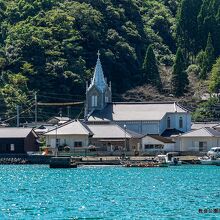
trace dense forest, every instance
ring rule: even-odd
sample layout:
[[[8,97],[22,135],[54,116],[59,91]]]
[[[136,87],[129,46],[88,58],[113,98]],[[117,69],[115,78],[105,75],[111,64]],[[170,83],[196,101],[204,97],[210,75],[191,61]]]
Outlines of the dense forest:
[[[102,64],[107,78],[112,84],[115,97],[121,97],[129,91],[135,92],[135,88],[142,88],[144,94],[149,88],[153,88],[159,96],[165,99],[167,93],[170,97],[180,99],[189,98],[194,103],[193,96],[198,87],[211,94],[207,101],[199,104],[195,110],[194,117],[196,121],[220,117],[212,108],[218,105],[218,95],[220,87],[220,37],[220,0],[102,0],[0,0],[0,82],[1,118],[5,119],[16,114],[16,106],[26,109],[32,106],[34,93],[38,91],[38,96],[41,101],[84,101],[85,85],[91,78],[97,57],[97,51],[100,50]],[[136,96],[136,101],[142,100]],[[54,94],[51,100],[50,94]]]

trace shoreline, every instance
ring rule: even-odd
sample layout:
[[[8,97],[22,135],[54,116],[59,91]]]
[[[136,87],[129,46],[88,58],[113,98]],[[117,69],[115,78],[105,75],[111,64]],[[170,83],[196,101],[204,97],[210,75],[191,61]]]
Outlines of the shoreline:
[[[54,158],[54,156],[33,155],[32,155],[0,155],[0,165],[7,164],[20,164],[24,165],[29,164],[48,164],[48,166],[51,162],[51,158]],[[95,156],[75,157],[66,157],[58,156],[61,160],[65,158],[69,158],[70,159],[79,166],[84,165],[121,165],[122,158],[121,157],[101,156]],[[124,158],[123,162],[136,163],[151,161],[153,158],[152,156],[148,157],[146,156],[142,156],[144,157],[136,156],[138,157],[134,157]],[[178,156],[179,160],[183,161],[183,165],[188,164],[199,164],[199,160],[197,156],[193,156],[190,155],[186,156]]]

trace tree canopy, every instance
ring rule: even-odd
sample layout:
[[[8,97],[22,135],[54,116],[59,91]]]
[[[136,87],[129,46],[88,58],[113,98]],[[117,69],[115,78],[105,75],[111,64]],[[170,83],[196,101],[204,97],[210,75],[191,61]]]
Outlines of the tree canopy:
[[[113,93],[117,95],[129,89],[148,83],[158,87],[159,83],[152,83],[161,73],[159,67],[172,67],[175,61],[174,72],[182,67],[177,65],[177,48],[181,49],[185,65],[184,69],[193,64],[198,65],[200,80],[208,79],[213,64],[220,54],[220,0],[89,0],[75,0],[71,1],[61,0],[0,0],[0,97],[3,101],[9,115],[14,113],[16,104],[24,105],[35,90],[45,94],[53,92],[65,98],[71,95],[79,95],[83,101],[84,99],[86,81],[90,81],[96,61],[96,54],[99,49],[101,53],[101,60],[106,77],[112,84]],[[155,74],[149,75],[148,80],[143,80],[143,67],[146,67],[147,60],[150,60]],[[19,78],[23,83],[13,86],[15,78]],[[152,44],[153,53],[146,49]],[[13,99],[21,94],[21,99]],[[41,98],[47,101],[47,96]],[[147,53],[148,59],[145,59]]]

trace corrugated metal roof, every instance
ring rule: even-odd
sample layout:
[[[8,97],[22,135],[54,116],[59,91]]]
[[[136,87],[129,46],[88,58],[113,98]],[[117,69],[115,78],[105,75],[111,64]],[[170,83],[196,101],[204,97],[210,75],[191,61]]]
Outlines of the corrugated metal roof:
[[[26,138],[28,135],[32,130],[32,128],[25,128],[9,127],[2,127],[4,128],[0,128],[0,138]]]
[[[158,121],[162,119],[166,113],[176,113],[174,112],[182,113],[186,113],[187,111],[182,107],[174,102],[164,103],[144,103],[140,102],[140,103],[136,102],[138,103],[109,103],[103,110],[99,111],[94,111],[91,115],[88,120],[91,121],[145,121]]]
[[[134,132],[130,132],[130,131],[126,129],[126,136],[125,134],[125,130],[123,129],[119,126],[115,124],[98,124],[96,125],[87,125],[89,128],[93,133],[93,138],[103,138],[103,139],[107,138],[109,139],[114,138],[118,138],[122,139],[126,137],[127,138],[142,136]]]
[[[91,135],[91,133],[86,127],[83,123],[77,120],[75,120],[70,122],[69,122],[54,129],[50,131],[45,133],[44,135]]]
[[[215,127],[219,125],[219,122],[195,122],[191,125],[191,129],[194,130],[200,129],[206,127],[210,127],[211,128]]]
[[[212,128],[204,127],[206,128],[203,128],[196,130],[191,131],[184,134],[179,137],[220,137],[220,132],[219,132]]]

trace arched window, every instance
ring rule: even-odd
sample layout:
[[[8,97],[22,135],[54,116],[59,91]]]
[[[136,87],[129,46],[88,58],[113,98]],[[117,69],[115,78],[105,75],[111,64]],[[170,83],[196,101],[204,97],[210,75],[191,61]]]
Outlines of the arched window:
[[[169,116],[167,119],[167,128],[170,128],[171,126],[171,120]]]
[[[179,128],[183,128],[183,118],[181,116],[179,119]]]
[[[105,96],[105,103],[108,103],[109,101],[108,96]]]
[[[92,107],[97,107],[97,96],[92,96]]]

